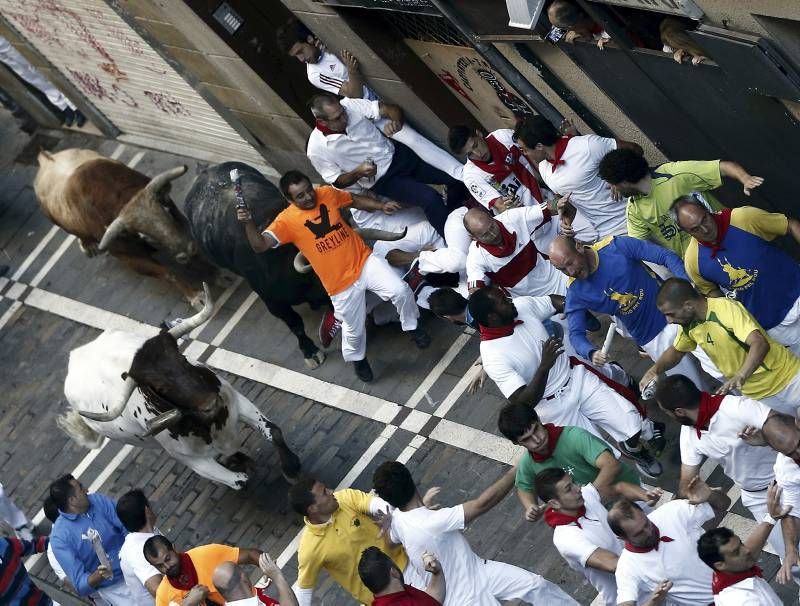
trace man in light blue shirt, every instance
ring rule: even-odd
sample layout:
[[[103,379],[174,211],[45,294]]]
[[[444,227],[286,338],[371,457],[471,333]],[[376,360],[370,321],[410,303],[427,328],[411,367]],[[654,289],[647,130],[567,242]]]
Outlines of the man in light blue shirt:
[[[112,606],[126,606],[132,601],[123,577],[119,561],[119,552],[127,532],[116,514],[115,503],[112,499],[96,493],[89,495],[80,482],[68,474],[56,480],[50,487],[50,495],[60,512],[51,532],[51,545],[56,558],[79,595],[86,596],[96,592]],[[102,546],[110,562],[110,567],[101,564],[90,537],[94,534],[91,530],[98,532]]]

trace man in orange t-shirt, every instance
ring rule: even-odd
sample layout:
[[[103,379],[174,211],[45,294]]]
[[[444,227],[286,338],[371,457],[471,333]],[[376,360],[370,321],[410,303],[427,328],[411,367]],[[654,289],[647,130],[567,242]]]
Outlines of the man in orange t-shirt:
[[[176,551],[170,541],[161,535],[155,535],[146,541],[143,547],[143,553],[148,562],[164,575],[156,591],[155,602],[156,606],[167,606],[172,602],[185,606],[201,606],[209,600],[221,605],[226,602],[212,582],[213,573],[217,566],[223,562],[229,561],[241,565],[258,565],[261,551],[253,548],[240,548],[219,544],[212,544],[196,547],[182,553]]]
[[[364,196],[356,195],[328,186],[314,188],[309,178],[299,171],[289,171],[280,178],[279,186],[283,195],[291,204],[261,233],[246,208],[237,209],[237,218],[244,223],[248,240],[255,252],[259,253],[282,244],[293,243],[310,263],[330,296],[336,317],[342,322],[342,352],[345,361],[354,363],[356,375],[366,383],[374,378],[366,356],[366,290],[372,291],[383,300],[391,300],[398,312],[403,331],[412,331],[412,338],[418,347],[423,348],[429,345],[431,338],[417,327],[418,310],[413,293],[406,282],[399,278],[384,259],[373,255],[360,236],[350,227],[341,214],[341,209],[350,206],[363,210],[380,211],[390,214],[401,208],[395,201],[383,202]]]

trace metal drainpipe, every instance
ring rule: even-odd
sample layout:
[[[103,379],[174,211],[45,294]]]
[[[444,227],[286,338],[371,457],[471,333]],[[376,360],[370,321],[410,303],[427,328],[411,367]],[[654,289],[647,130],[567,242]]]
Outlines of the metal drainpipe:
[[[507,82],[522,95],[525,101],[538,113],[546,118],[556,126],[560,125],[564,116],[553,106],[493,44],[487,44],[481,41],[479,37],[461,17],[455,13],[447,3],[440,0],[429,0],[437,9],[472,45],[481,56],[492,65]]]

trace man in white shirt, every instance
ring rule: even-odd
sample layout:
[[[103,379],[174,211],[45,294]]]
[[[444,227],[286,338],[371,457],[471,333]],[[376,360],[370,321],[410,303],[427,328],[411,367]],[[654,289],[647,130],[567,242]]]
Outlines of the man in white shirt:
[[[254,587],[245,571],[237,564],[233,562],[223,562],[215,568],[212,578],[212,582],[220,594],[225,600],[225,606],[298,606],[297,599],[279,568],[267,553],[262,553],[259,559],[259,567],[270,585],[274,584],[278,593],[278,602],[265,594],[263,589]]]
[[[543,181],[552,192],[560,196],[570,196],[569,201],[587,222],[587,226],[575,224],[575,237],[582,242],[593,243],[607,236],[625,234],[627,230],[624,201],[598,174],[599,163],[608,152],[621,147],[627,147],[641,154],[643,150],[636,143],[594,135],[574,136],[562,136],[548,120],[541,116],[532,116],[519,123],[514,132],[518,145],[530,161],[536,165]]]
[[[715,528],[703,534],[697,542],[697,553],[701,560],[713,570],[711,587],[715,606],[780,606],[782,602],[764,578],[761,568],[757,566],[757,562],[768,536],[772,532],[775,521],[788,515],[788,510],[780,507],[780,488],[772,484],[768,498],[770,515],[753,530],[744,542],[729,529],[725,527]]]
[[[634,404],[636,395],[628,392],[628,400],[619,393],[625,389],[575,357],[562,355],[562,341],[550,337],[542,321],[562,310],[563,300],[554,296],[509,298],[500,288],[493,286],[480,289],[471,295],[468,308],[472,317],[479,325],[481,343],[480,350],[484,370],[510,402],[521,402],[534,406],[542,422],[563,426],[579,426],[598,436],[600,427],[619,443],[620,449],[635,461],[640,472],[651,477],[660,476],[662,467],[640,442],[654,438],[654,423],[643,418]]]
[[[582,487],[574,482],[572,476],[560,467],[552,467],[539,472],[535,478],[535,492],[546,505],[543,517],[545,522],[553,529],[553,543],[561,555],[572,569],[582,573],[598,591],[600,602],[606,606],[617,606],[616,581],[614,575],[618,558],[622,551],[623,543],[611,530],[607,522],[607,512],[597,488],[591,483]],[[614,485],[616,493],[632,500],[643,500],[651,507],[660,499],[662,492],[658,490],[647,492],[639,486],[625,482],[619,482]]]
[[[647,602],[650,594],[667,580],[672,584],[667,594],[667,604],[674,606],[693,606],[710,604],[713,600],[711,588],[711,571],[698,557],[696,543],[703,531],[702,525],[727,509],[730,499],[721,491],[710,488],[696,476],[687,488],[688,500],[680,499],[671,501],[646,515],[638,505],[626,499],[618,500],[608,513],[608,523],[613,532],[625,541],[616,568],[617,598],[618,606],[634,606]]]
[[[156,592],[163,576],[157,569],[148,562],[143,553],[144,542],[155,534],[160,534],[155,527],[156,517],[148,501],[141,490],[135,489],[120,497],[116,507],[118,517],[128,531],[119,553],[120,565],[125,582],[130,591],[133,606],[154,606]]]
[[[462,177],[465,185],[472,195],[481,205],[495,214],[499,214],[510,208],[522,206],[534,206],[544,204],[544,199],[538,180],[538,171],[531,166],[528,160],[514,141],[512,129],[498,129],[485,136],[474,128],[460,125],[451,128],[448,135],[448,143],[452,152],[458,156],[467,158]]]
[[[307,156],[324,181],[338,188],[357,192],[361,189],[369,189],[376,194],[413,206],[420,206],[438,233],[443,236],[444,223],[450,210],[462,205],[468,194],[462,183],[439,169],[424,162],[411,148],[388,139],[404,127],[404,116],[400,107],[382,102],[359,99],[339,99],[331,93],[319,93],[312,98],[310,105],[317,122],[308,140]],[[447,185],[447,202],[429,184]],[[380,131],[378,123],[383,117],[388,120]]]
[[[477,208],[470,209],[464,216],[464,226],[474,241],[468,250],[466,267],[468,286],[471,292],[490,283],[504,288],[514,296],[543,296],[551,294],[565,295],[566,291],[567,277],[556,269],[541,252],[547,250],[556,234],[557,222],[552,219],[548,209],[543,210],[538,205],[510,209],[495,218]]]
[[[691,479],[698,475],[705,459],[709,458],[716,462],[741,490],[742,504],[749,509],[755,520],[761,520],[767,512],[768,487],[775,481],[774,467],[777,454],[774,450],[751,445],[741,438],[749,427],[761,431],[768,418],[778,413],[760,402],[747,397],[730,395],[713,395],[699,390],[687,376],[671,375],[658,380],[655,398],[662,411],[682,425],[680,432],[681,469],[678,494],[683,495]],[[769,538],[770,544],[779,556],[785,552],[781,530],[777,527]]]
[[[423,553],[436,553],[447,581],[447,591],[443,606],[499,606],[500,601],[519,599],[531,604],[572,605],[578,604],[556,585],[533,573],[509,564],[483,559],[476,555],[461,532],[474,519],[487,512],[504,498],[513,486],[515,471],[513,467],[477,498],[454,507],[431,510],[425,507],[409,471],[403,464],[395,461],[388,461],[378,467],[373,476],[373,486],[378,495],[397,509],[392,513],[390,538],[393,542],[402,543],[409,557],[409,563],[421,575],[430,576],[422,567]]]

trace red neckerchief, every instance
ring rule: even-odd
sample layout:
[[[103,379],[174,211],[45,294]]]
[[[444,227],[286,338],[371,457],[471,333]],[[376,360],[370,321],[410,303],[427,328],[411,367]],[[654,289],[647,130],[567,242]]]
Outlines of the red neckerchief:
[[[189,591],[198,584],[198,577],[196,569],[190,557],[187,553],[179,553],[180,565],[180,571],[177,577],[167,577],[170,584],[177,589],[184,591]]]
[[[330,129],[325,123],[318,119],[316,119],[315,124],[316,129],[320,131],[323,135],[327,136],[339,134],[344,134],[342,133],[338,133]]]
[[[484,171],[490,174],[500,183],[511,173],[528,189],[536,200],[541,203],[543,199],[538,182],[533,174],[521,164],[520,160],[523,154],[519,148],[515,146],[508,148],[499,141],[492,135],[488,135],[485,139],[491,154],[491,159],[488,163],[481,160],[471,160],[471,162]]]
[[[550,458],[555,450],[559,438],[564,428],[565,427],[559,426],[548,423],[543,425],[548,433],[548,450],[546,454],[530,453],[534,461],[538,463],[544,462]]]
[[[582,528],[578,518],[584,517],[586,513],[586,509],[583,505],[578,511],[577,516],[572,516],[555,510],[549,507],[544,511],[544,521],[552,528],[562,525],[566,525],[574,522],[579,528]]]
[[[603,26],[597,23],[593,23],[589,31],[593,34],[602,34],[604,30]]]
[[[486,341],[504,337],[513,334],[515,326],[522,324],[523,320],[515,320],[510,324],[497,327],[487,327],[479,324],[480,341]]]
[[[716,241],[711,242],[707,241],[698,240],[699,244],[711,249],[711,257],[714,258],[718,251],[722,249],[722,242],[726,235],[730,225],[732,209],[725,208],[717,213],[712,213],[711,215],[716,225],[717,231],[717,236]]]
[[[656,528],[658,535],[658,540],[655,547],[646,548],[642,547],[638,547],[633,545],[626,541],[625,541],[624,545],[624,549],[634,553],[646,553],[650,552],[654,550],[658,550],[661,541],[666,543],[675,541],[672,537],[665,536],[661,536],[659,531],[657,527]]]
[[[553,160],[547,160],[553,165],[553,173],[559,165],[566,164],[562,157],[572,136],[570,134],[562,137],[555,143],[553,155]]]
[[[259,603],[263,604],[267,606],[280,606],[278,602],[265,593],[265,588],[256,588],[256,597]]]
[[[711,419],[718,411],[725,395],[713,395],[706,392],[701,392],[701,398],[699,406],[697,419],[694,426],[699,439],[701,436],[701,430],[707,430]]]
[[[516,246],[517,236],[515,232],[509,232],[502,222],[497,221],[502,239],[500,245],[491,245],[476,241],[477,247],[482,248],[494,256],[500,258],[505,257],[513,253]]]
[[[736,573],[731,573],[714,570],[712,578],[712,591],[715,596],[725,589],[745,579],[757,576],[763,578],[763,571],[759,566],[754,566],[749,569]]]

